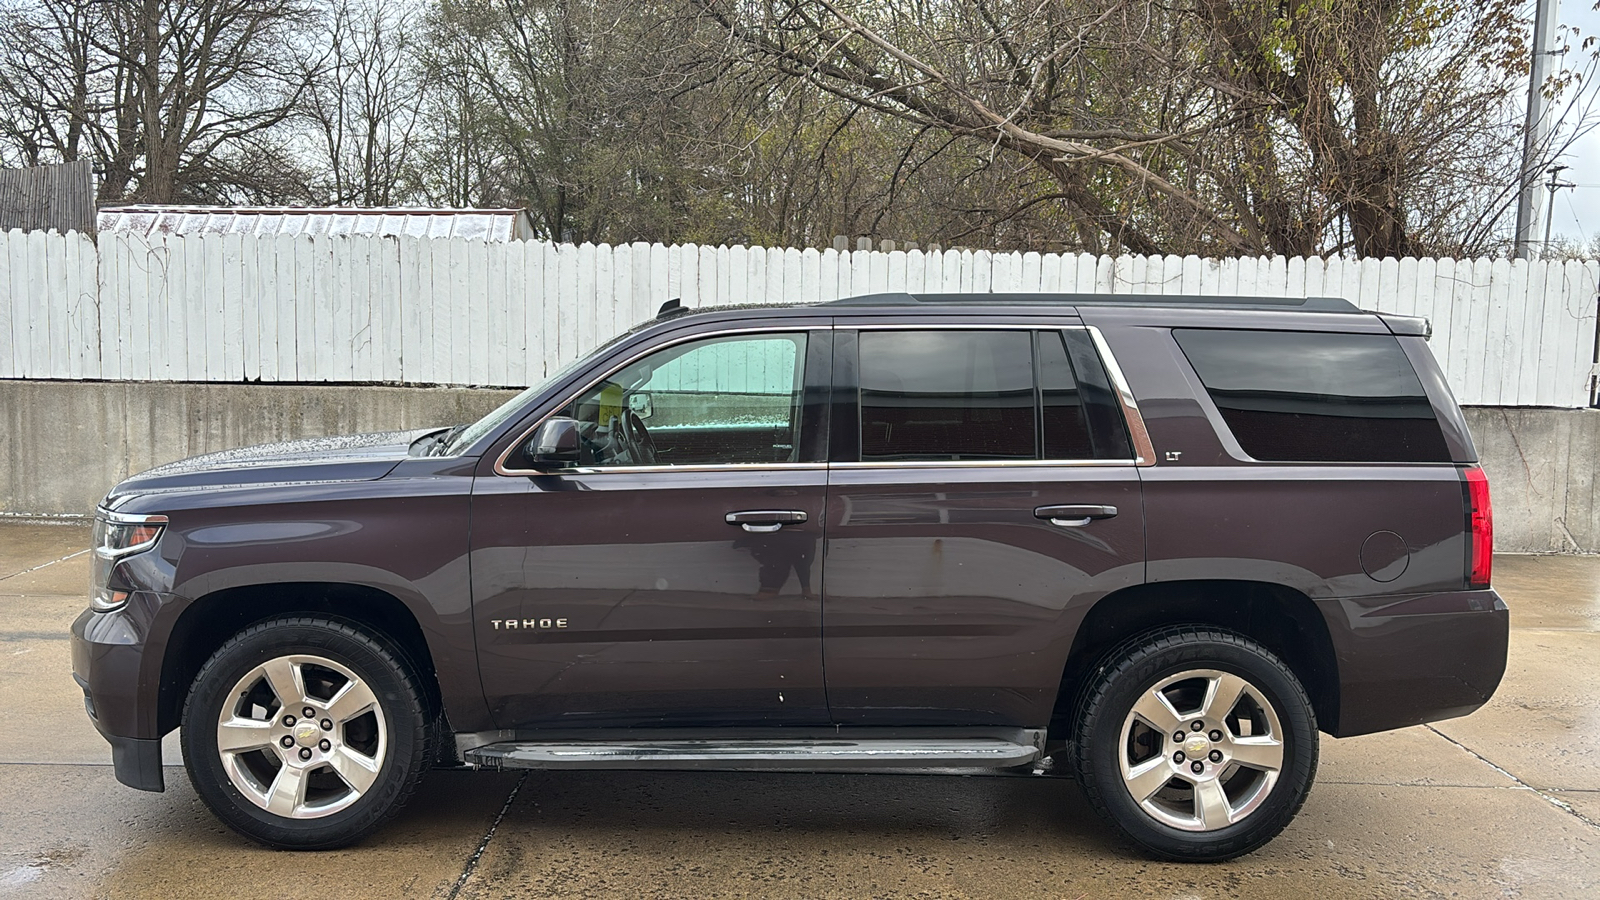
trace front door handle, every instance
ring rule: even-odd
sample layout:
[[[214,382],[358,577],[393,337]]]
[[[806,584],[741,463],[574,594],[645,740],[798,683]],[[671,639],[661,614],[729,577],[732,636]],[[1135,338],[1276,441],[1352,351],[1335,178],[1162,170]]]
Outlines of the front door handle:
[[[751,510],[731,512],[725,516],[725,521],[731,525],[740,525],[746,532],[763,533],[770,533],[778,531],[786,524],[795,524],[807,522],[807,514],[802,510]]]
[[[1034,514],[1037,518],[1050,520],[1051,524],[1063,527],[1081,527],[1088,524],[1093,520],[1114,517],[1119,512],[1115,506],[1103,505],[1051,505],[1036,508]]]

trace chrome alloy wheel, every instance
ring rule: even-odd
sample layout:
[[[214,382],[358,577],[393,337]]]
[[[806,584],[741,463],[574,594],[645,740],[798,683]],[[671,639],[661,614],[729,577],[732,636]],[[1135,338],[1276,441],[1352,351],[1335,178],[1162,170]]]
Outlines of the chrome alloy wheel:
[[[1123,783],[1141,809],[1160,823],[1185,831],[1210,832],[1238,823],[1257,810],[1271,793],[1285,761],[1284,735],[1277,713],[1260,689],[1236,674],[1210,669],[1195,669],[1168,676],[1140,695],[1122,725],[1118,756]]]
[[[217,749],[232,785],[259,808],[288,819],[310,819],[329,815],[349,807],[372,787],[381,772],[387,751],[387,731],[383,710],[371,688],[346,666],[324,657],[299,654],[277,657],[249,671],[234,686],[216,724]]]

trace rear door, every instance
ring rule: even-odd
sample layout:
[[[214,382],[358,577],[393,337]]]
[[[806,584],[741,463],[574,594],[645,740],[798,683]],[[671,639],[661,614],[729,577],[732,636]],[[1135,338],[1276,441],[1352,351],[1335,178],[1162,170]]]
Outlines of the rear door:
[[[1113,590],[1144,581],[1144,525],[1136,458],[1119,399],[1090,330],[1057,322],[1037,327],[862,327],[835,333],[835,389],[823,643],[831,715],[839,723],[922,725],[984,724],[1035,727],[1047,724],[1072,636],[1088,605]]]

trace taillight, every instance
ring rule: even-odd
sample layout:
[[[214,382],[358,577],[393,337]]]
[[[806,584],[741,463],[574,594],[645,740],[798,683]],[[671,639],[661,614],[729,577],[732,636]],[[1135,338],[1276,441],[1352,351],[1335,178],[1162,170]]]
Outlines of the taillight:
[[[1486,588],[1490,585],[1493,560],[1493,523],[1489,487],[1486,475],[1480,467],[1472,466],[1464,470],[1470,538],[1467,566],[1469,588]]]

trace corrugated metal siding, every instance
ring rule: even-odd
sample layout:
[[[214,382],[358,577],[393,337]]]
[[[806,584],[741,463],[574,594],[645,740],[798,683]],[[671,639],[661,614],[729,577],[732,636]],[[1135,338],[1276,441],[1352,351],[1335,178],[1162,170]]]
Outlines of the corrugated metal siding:
[[[59,165],[14,169],[0,169],[0,232],[12,230],[93,233],[95,226],[95,203],[91,164],[85,160]]]
[[[0,377],[195,381],[364,382],[517,386],[533,383],[679,296],[686,306],[824,300],[880,291],[1058,291],[1344,297],[1365,308],[1429,317],[1435,326],[1432,347],[1462,404],[1575,407],[1588,406],[1596,327],[1598,263],[1485,260],[1204,259],[970,252],[856,252],[648,244],[579,246],[533,241],[217,234],[182,236],[105,233],[98,238],[13,232],[0,236]]]
[[[493,241],[527,240],[533,235],[527,211],[515,209],[461,210],[401,208],[385,209],[332,208],[328,209],[291,208],[131,206],[102,208],[98,217],[98,229],[103,232],[155,235],[241,234],[259,236],[365,235],[479,239]]]

